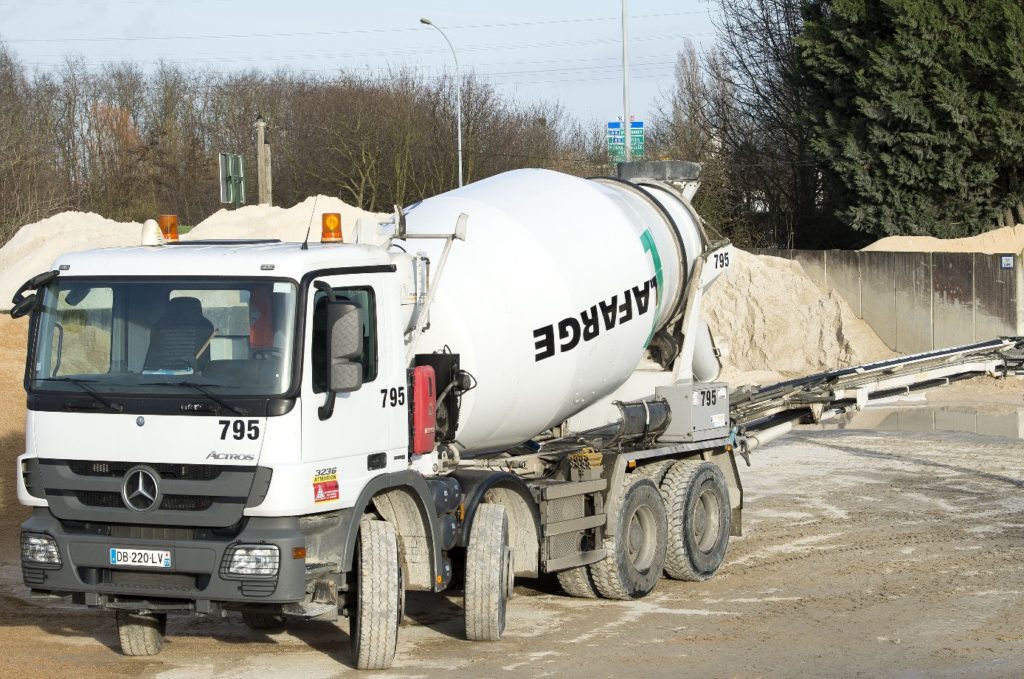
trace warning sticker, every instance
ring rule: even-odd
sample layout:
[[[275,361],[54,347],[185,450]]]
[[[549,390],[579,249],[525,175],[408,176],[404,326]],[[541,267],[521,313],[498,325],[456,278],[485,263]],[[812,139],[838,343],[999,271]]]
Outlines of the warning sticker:
[[[333,470],[319,470],[322,471],[328,471],[331,473],[319,473],[313,477],[313,497],[315,503],[335,501],[339,500],[339,489],[336,472]]]

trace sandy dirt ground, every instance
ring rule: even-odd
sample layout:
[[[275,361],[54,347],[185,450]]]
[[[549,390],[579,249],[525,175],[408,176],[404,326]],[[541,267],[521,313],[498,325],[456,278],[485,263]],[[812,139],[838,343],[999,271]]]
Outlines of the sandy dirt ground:
[[[826,430],[803,428],[752,456],[752,468],[741,468],[746,492],[744,536],[732,540],[725,567],[705,584],[662,581],[650,597],[633,603],[567,599],[549,580],[522,583],[511,602],[505,640],[495,643],[471,643],[461,639],[461,599],[411,593],[394,669],[373,676],[431,677],[454,671],[460,676],[657,677],[819,677],[823,676],[1024,677],[1024,447],[1021,440],[965,433],[880,431],[849,428]],[[172,618],[164,653],[148,660],[120,657],[112,615],[31,599],[20,581],[17,526],[26,514],[13,497],[14,456],[21,451],[25,400],[21,385],[24,324],[0,316],[0,463],[6,470],[0,481],[0,658],[20,676],[277,676],[328,677],[357,675],[349,664],[346,624],[308,622],[270,636],[247,630],[235,614],[224,620]],[[999,385],[1002,406],[1023,401],[1016,385]],[[970,407],[987,408],[978,386],[964,391]]]

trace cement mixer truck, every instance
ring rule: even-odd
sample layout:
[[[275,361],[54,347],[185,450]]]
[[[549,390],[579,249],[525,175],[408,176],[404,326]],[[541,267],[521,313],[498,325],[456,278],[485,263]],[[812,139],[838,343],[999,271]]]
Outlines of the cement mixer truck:
[[[711,241],[688,201],[698,179],[687,164],[640,164],[633,178],[580,179],[545,170],[517,170],[398,209],[390,220],[341,224],[338,215],[323,215],[320,243],[175,240],[176,233],[146,222],[141,245],[65,255],[17,291],[12,316],[29,316],[26,451],[18,460],[18,498],[32,510],[21,531],[21,573],[34,594],[115,612],[123,653],[153,655],[162,647],[168,614],[225,616],[233,610],[253,629],[276,630],[296,619],[334,620],[347,616],[353,661],[360,668],[387,668],[393,661],[406,590],[464,589],[465,635],[470,640],[499,640],[515,579],[553,573],[570,596],[630,599],[648,595],[663,577],[703,581],[716,573],[741,526],[743,495],[735,457],[746,440],[731,415],[728,388],[717,379],[719,354],[699,312],[703,293],[730,265],[730,245]],[[796,408],[772,391],[775,406],[762,406],[755,416],[774,425],[750,446],[769,440],[778,414]]]

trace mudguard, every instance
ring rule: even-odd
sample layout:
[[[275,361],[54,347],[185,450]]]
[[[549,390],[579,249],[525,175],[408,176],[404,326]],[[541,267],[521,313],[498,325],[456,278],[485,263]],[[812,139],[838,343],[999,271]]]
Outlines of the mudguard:
[[[450,475],[460,483],[463,489],[465,518],[460,526],[456,545],[467,546],[476,509],[482,501],[487,491],[496,488],[508,489],[522,497],[529,508],[534,522],[537,536],[542,535],[539,508],[529,488],[523,480],[514,474],[489,470],[459,470]]]
[[[434,591],[442,591],[446,585],[445,578],[438,576],[443,573],[441,548],[442,542],[440,522],[435,512],[433,499],[425,479],[418,473],[411,471],[404,471],[376,476],[365,486],[352,508],[343,510],[339,528],[342,533],[339,537],[342,548],[340,566],[343,572],[349,572],[352,568],[358,537],[359,523],[370,504],[373,497],[383,491],[396,488],[404,488],[410,491],[414,497],[427,533],[431,555],[431,579]]]

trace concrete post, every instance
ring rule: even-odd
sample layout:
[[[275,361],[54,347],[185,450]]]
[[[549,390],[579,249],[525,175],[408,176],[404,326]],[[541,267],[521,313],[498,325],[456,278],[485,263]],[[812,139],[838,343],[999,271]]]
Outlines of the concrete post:
[[[256,120],[257,144],[257,169],[258,203],[268,205],[272,204],[272,189],[271,156],[270,147],[265,140],[265,132],[266,124],[262,116],[258,115]]]

